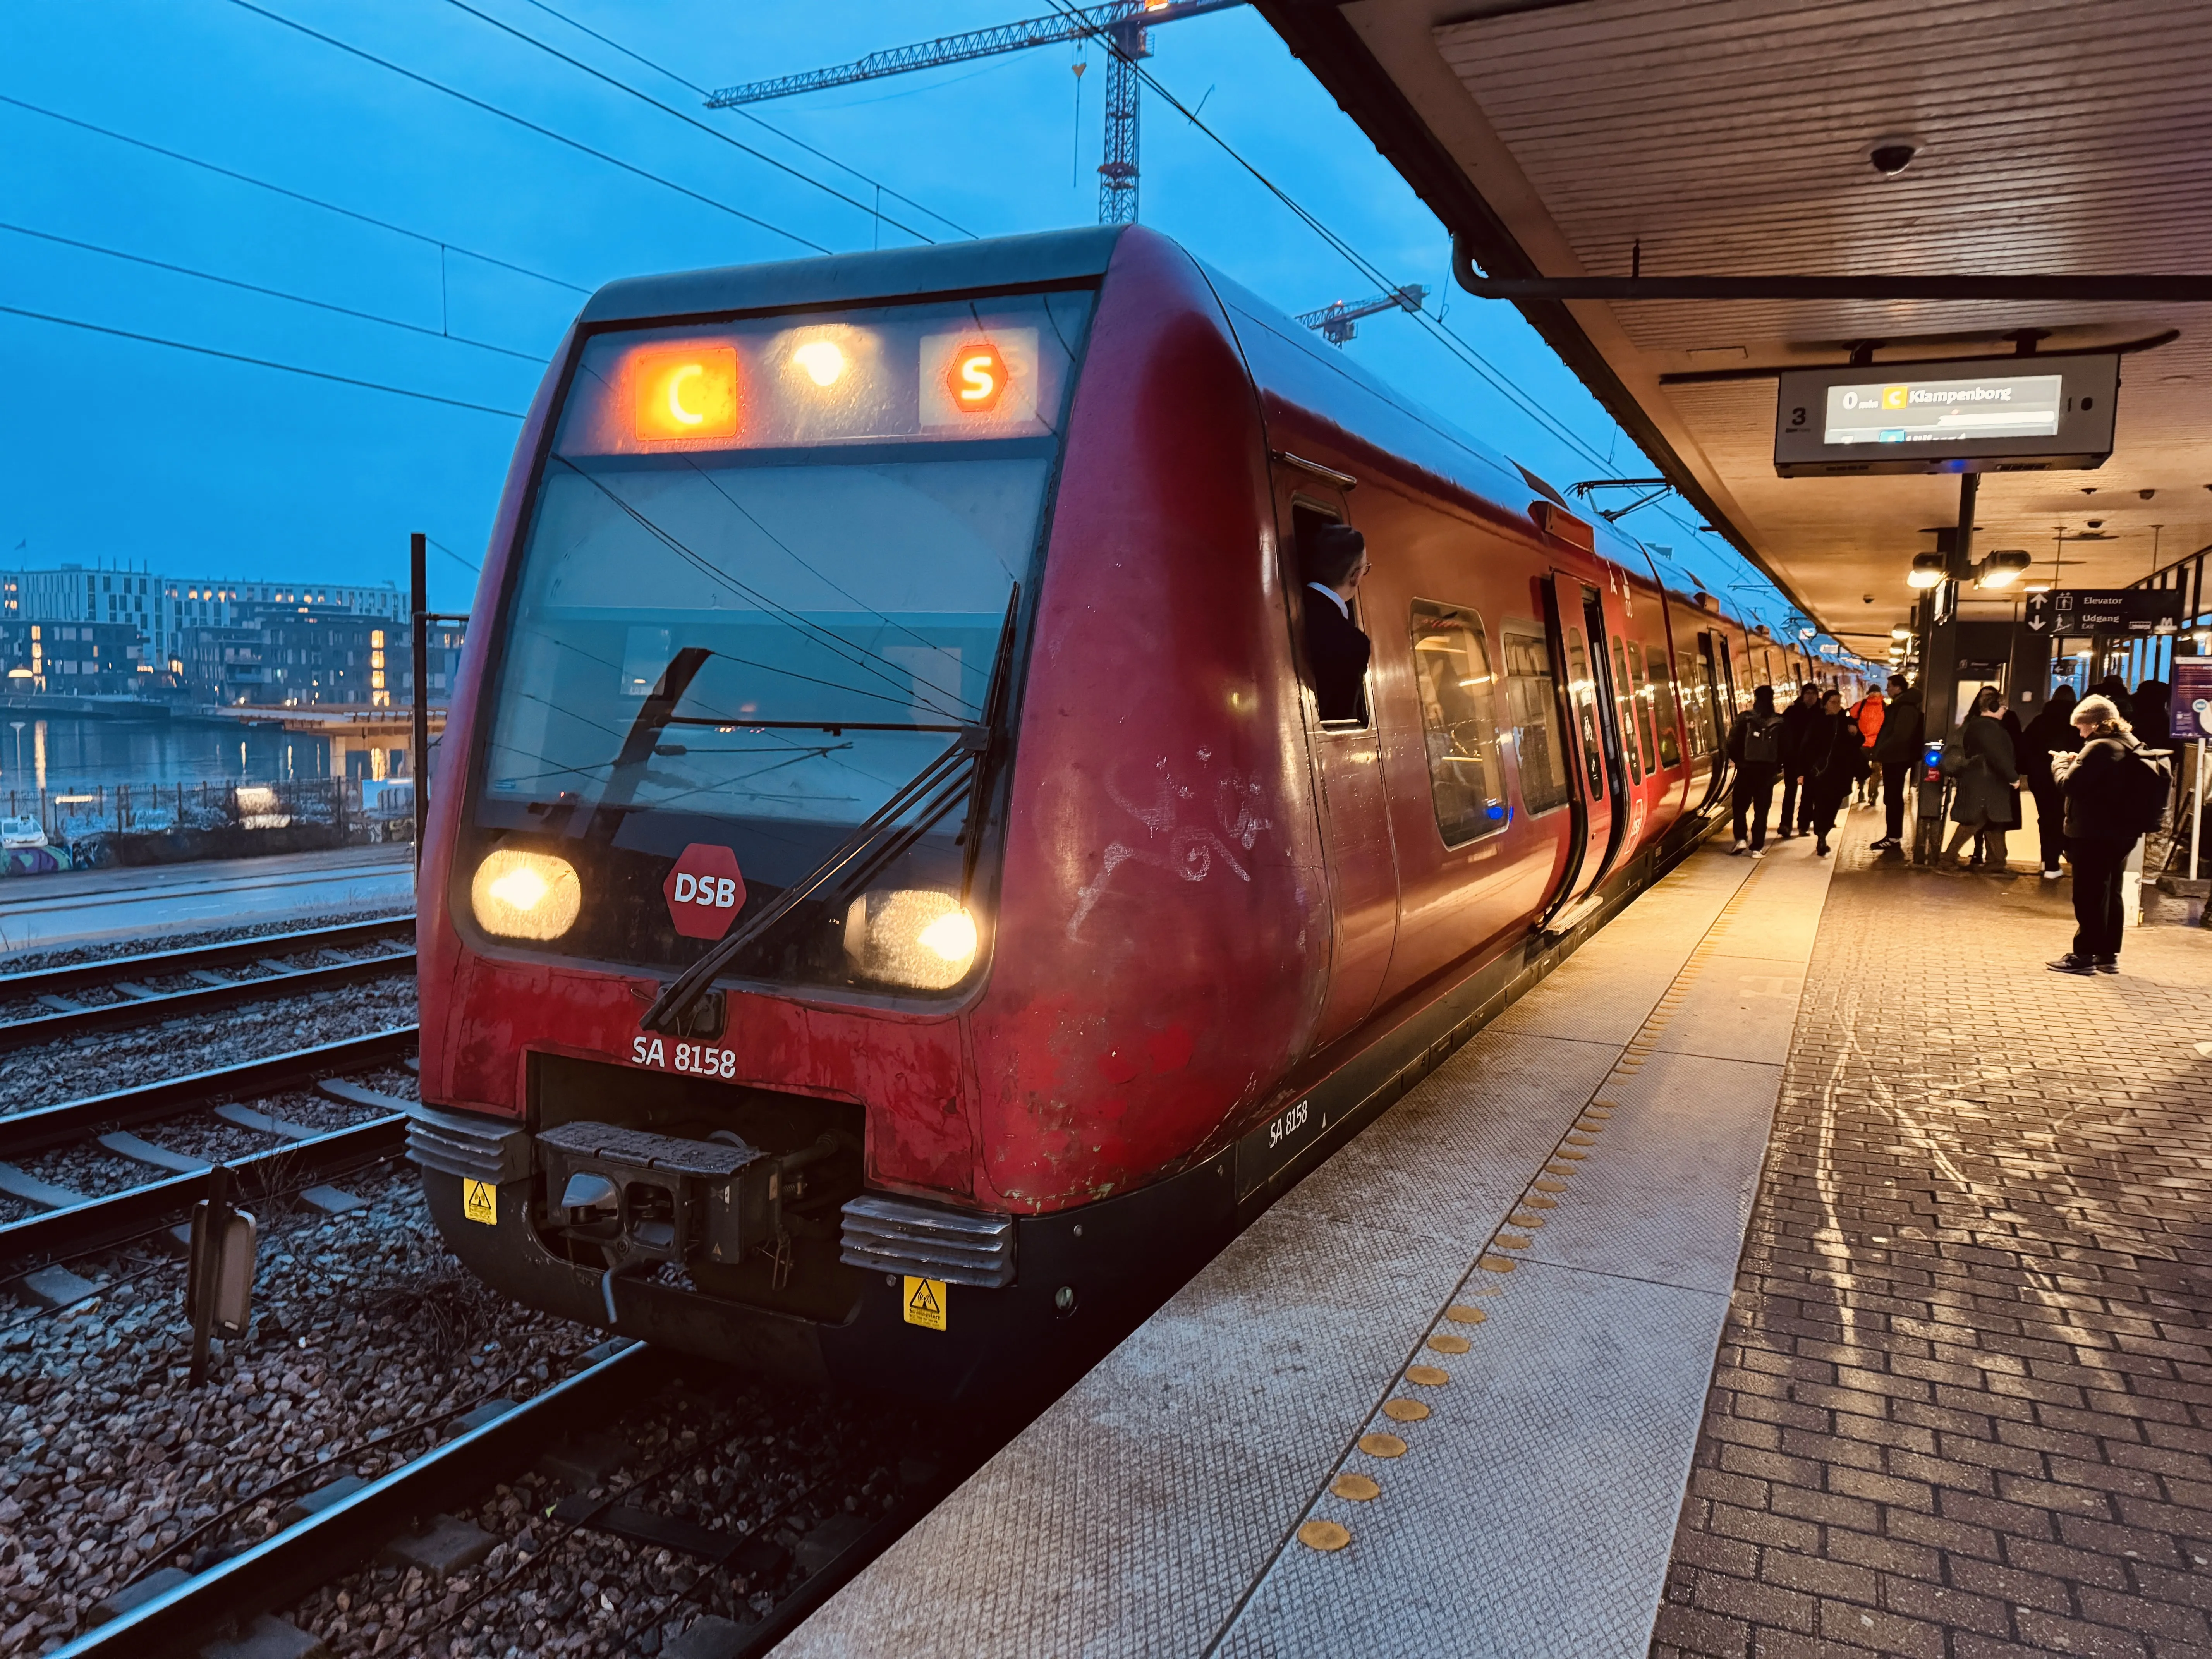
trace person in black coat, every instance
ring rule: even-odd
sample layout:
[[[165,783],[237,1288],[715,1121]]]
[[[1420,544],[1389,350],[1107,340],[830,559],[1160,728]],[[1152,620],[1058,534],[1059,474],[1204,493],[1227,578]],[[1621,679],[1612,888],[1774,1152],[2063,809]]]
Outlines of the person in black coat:
[[[1360,582],[1370,568],[1362,532],[1342,524],[1328,524],[1313,532],[1304,552],[1307,582],[1304,599],[1304,643],[1321,720],[1363,722],[1365,719],[1364,678],[1371,655],[1371,641],[1352,618],[1351,602]]]
[[[1809,792],[1800,798],[1800,787],[1806,775],[1801,754],[1808,729],[1819,716],[1822,702],[1819,687],[1808,682],[1801,687],[1797,699],[1782,716],[1782,753],[1783,801],[1776,839],[1780,842],[1810,831],[1812,807]]]
[[[1844,711],[1840,693],[1830,690],[1821,700],[1815,716],[1802,727],[1798,759],[1802,770],[1811,830],[1816,836],[1816,856],[1826,857],[1830,851],[1828,839],[1838,812],[1863,769],[1863,734],[1856,720]]]
[[[1924,720],[1918,692],[1900,675],[1892,675],[1888,682],[1890,704],[1872,751],[1872,761],[1881,767],[1886,818],[1885,836],[1871,844],[1875,850],[1900,851],[1908,781],[1918,764],[1924,735]]]
[[[1976,696],[1974,705],[1960,728],[1959,740],[1966,762],[1957,778],[1952,812],[1954,831],[1938,866],[1949,869],[1964,868],[1955,859],[1967,842],[1986,836],[1990,851],[1984,869],[1992,875],[2008,876],[2006,836],[2014,811],[2012,792],[2020,777],[2012,738],[2000,721],[2002,696],[1993,687],[1984,687]]]
[[[2058,880],[2064,840],[2064,795],[2052,772],[2052,754],[2077,754],[2084,740],[2071,721],[2078,698],[2070,685],[2062,685],[2023,732],[2018,748],[2021,769],[2036,805],[2043,880]]]
[[[2075,708],[2072,720],[2083,741],[2080,753],[2054,759],[2051,769],[2063,793],[2067,858],[2073,868],[2073,899],[2077,927],[2070,952],[2048,964],[2053,970],[2081,975],[2100,971],[2116,974],[2124,926],[2124,889],[2127,861],[2140,835],[2139,825],[2124,820],[2129,794],[2118,776],[2131,752],[2143,747],[2133,735],[2130,724],[2108,698],[2093,694]]]
[[[1754,858],[1763,857],[1768,817],[1775,786],[1782,769],[1782,717],[1776,713],[1771,684],[1756,687],[1752,708],[1736,716],[1726,741],[1726,751],[1736,769],[1732,794],[1735,854],[1749,853]]]

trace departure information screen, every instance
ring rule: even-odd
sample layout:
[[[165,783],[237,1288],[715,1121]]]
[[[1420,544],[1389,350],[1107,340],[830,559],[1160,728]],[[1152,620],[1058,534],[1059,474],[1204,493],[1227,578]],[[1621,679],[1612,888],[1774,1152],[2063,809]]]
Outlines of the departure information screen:
[[[2051,374],[1929,380],[1878,380],[1828,387],[1823,439],[1829,445],[1923,443],[1956,438],[2051,437],[2058,434],[2063,399],[2062,376]]]
[[[2117,354],[1863,364],[1787,370],[1778,375],[1776,471],[1784,477],[2004,470],[2087,469],[2100,465],[2112,451],[2119,362]]]

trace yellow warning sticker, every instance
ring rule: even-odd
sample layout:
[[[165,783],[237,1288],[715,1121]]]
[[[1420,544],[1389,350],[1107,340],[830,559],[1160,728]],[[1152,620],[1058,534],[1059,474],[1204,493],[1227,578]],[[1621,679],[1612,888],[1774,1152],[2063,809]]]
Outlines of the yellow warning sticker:
[[[941,1332],[946,1330],[946,1285],[945,1281],[907,1276],[903,1280],[905,1300],[903,1316],[906,1322]]]
[[[464,1214],[468,1220],[486,1224],[496,1224],[496,1187],[492,1182],[463,1178]]]

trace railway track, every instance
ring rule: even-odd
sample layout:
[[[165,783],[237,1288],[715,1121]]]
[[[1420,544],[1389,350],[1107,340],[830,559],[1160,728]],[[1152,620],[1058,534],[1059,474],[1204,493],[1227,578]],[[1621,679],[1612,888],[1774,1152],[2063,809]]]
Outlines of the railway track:
[[[0,1006],[28,1005],[45,1011],[0,1022],[0,1052],[105,1030],[196,1016],[271,995],[295,995],[372,979],[413,964],[412,947],[352,957],[336,954],[412,935],[413,918],[400,916],[165,951],[151,952],[0,977]],[[87,1001],[87,993],[112,993],[116,1001]],[[152,981],[191,981],[173,989],[156,989]],[[297,966],[278,959],[303,956],[318,958]],[[261,970],[249,977],[235,972],[241,966]]]
[[[262,1541],[190,1577],[149,1574],[146,1598],[59,1650],[56,1659],[191,1650],[228,1631],[248,1631],[266,1611],[289,1609],[374,1559],[434,1514],[469,1514],[485,1493],[564,1438],[602,1428],[661,1390],[672,1380],[668,1355],[618,1339],[592,1351],[597,1361],[521,1404],[490,1400],[463,1418],[475,1425],[377,1480],[343,1493]],[[792,1554],[767,1534],[796,1498],[738,1526],[708,1527],[647,1506],[715,1455],[726,1436],[663,1456],[639,1473],[552,1504],[544,1517],[553,1534],[526,1561],[496,1578],[432,1629],[410,1633],[416,1648],[447,1633],[479,1600],[549,1572],[570,1541],[593,1534],[687,1559],[701,1569],[701,1588],[717,1573],[737,1575],[750,1584],[781,1584],[790,1578]],[[732,1656],[764,1654],[967,1474],[966,1462],[908,1494],[827,1560],[816,1562],[745,1630]],[[619,1652],[638,1651],[647,1632],[682,1612],[684,1596],[655,1612],[648,1626],[627,1632]],[[258,1493],[233,1507],[242,1511],[264,1495]]]
[[[210,1162],[135,1133],[139,1127],[208,1110],[229,1125],[269,1136],[275,1143],[265,1150],[225,1161],[238,1201],[248,1203],[281,1193],[313,1189],[339,1175],[404,1151],[406,1102],[346,1081],[347,1074],[401,1060],[414,1048],[417,1028],[411,1024],[0,1117],[0,1191],[34,1206],[38,1212],[0,1226],[0,1274],[15,1274],[118,1244],[179,1219],[206,1193]],[[85,1141],[134,1164],[167,1172],[158,1179],[98,1196],[86,1195],[32,1176],[12,1160]],[[237,1103],[305,1085],[346,1104],[378,1110],[379,1116],[343,1128],[319,1132]]]

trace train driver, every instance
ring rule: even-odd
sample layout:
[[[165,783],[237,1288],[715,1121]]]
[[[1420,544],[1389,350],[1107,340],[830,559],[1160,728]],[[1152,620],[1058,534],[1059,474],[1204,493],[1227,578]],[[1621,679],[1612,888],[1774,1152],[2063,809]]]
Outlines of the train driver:
[[[1347,526],[1331,522],[1314,530],[1305,550],[1307,593],[1304,607],[1306,654],[1314,684],[1319,716],[1322,721],[1364,721],[1364,680],[1371,654],[1371,641],[1352,618],[1351,602],[1360,582],[1370,568],[1362,532]]]

